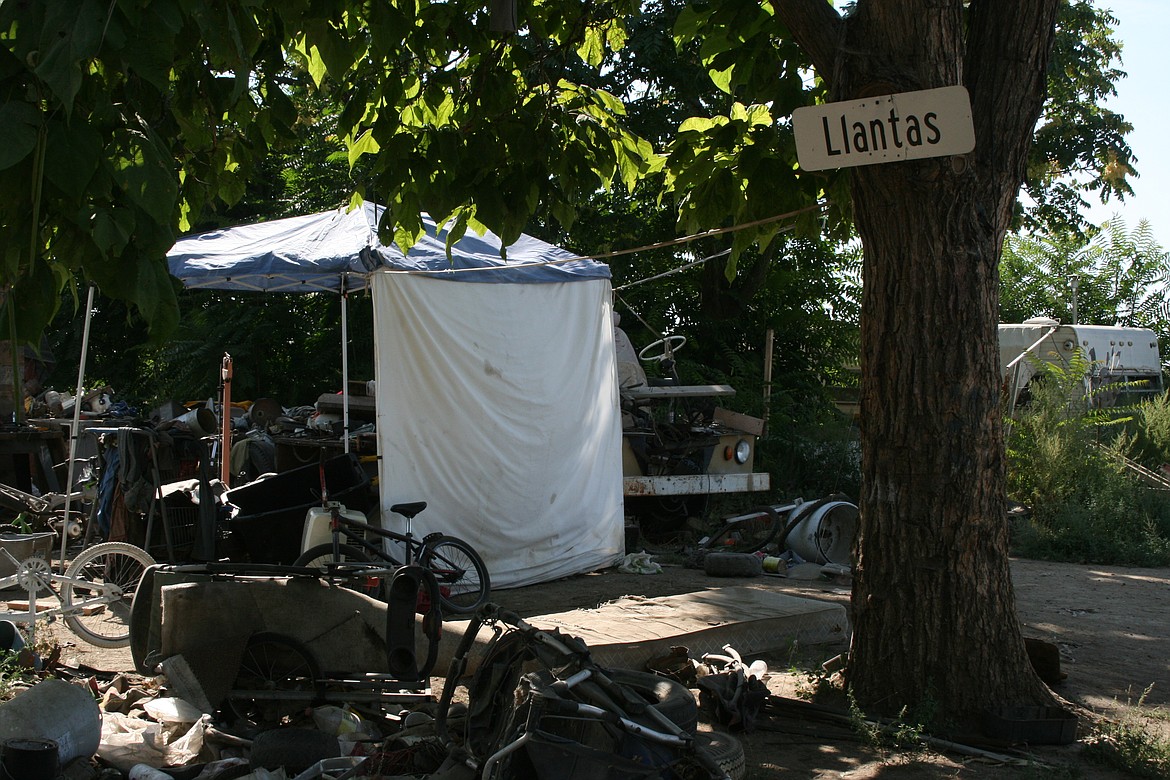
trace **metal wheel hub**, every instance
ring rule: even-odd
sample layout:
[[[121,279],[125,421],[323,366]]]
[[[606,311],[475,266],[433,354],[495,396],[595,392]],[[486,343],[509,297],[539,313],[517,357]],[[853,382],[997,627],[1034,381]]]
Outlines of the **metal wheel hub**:
[[[45,559],[33,557],[22,562],[17,572],[17,583],[26,590],[36,590],[40,588],[44,578],[48,577],[51,573],[51,566]]]

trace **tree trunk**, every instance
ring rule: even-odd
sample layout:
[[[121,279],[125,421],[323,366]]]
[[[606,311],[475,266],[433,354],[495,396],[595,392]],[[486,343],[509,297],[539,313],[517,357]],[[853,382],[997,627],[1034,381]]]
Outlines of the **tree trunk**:
[[[17,390],[18,381],[14,369],[14,350],[21,349],[9,339],[0,339],[0,424],[14,422],[18,402],[22,400]],[[8,301],[8,287],[6,286],[0,290],[0,312],[4,309]],[[0,326],[6,332],[10,331],[5,323]]]
[[[861,408],[863,475],[861,543],[853,595],[854,632],[849,679],[859,701],[888,714],[906,705],[955,713],[973,713],[984,707],[1020,700],[1034,702],[1045,696],[1024,652],[1008,567],[1008,530],[1004,501],[1004,451],[998,393],[997,308],[998,239],[979,218],[969,174],[954,174],[947,160],[896,165],[900,172],[867,171],[854,177],[856,222],[865,246]],[[938,179],[924,189],[924,176]]]
[[[863,496],[852,605],[854,626],[847,680],[858,702],[869,713],[895,715],[903,712],[928,724],[937,715],[956,723],[1003,704],[1045,704],[1053,700],[1028,663],[1016,612],[1009,567],[997,343],[998,263],[1030,140],[1043,100],[1046,67],[1058,0],[1025,3],[991,0],[973,3],[968,17],[961,2],[859,2],[851,17],[826,16],[823,0],[787,1],[778,10],[841,101],[963,83],[971,92],[977,149],[969,155],[859,167],[851,173],[855,221],[864,246],[861,419]]]

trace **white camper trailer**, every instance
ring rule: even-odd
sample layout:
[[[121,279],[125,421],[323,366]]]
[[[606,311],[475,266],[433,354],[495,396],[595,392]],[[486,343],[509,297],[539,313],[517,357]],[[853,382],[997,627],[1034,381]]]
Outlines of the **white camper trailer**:
[[[1096,407],[1113,406],[1122,394],[1132,398],[1149,397],[1163,392],[1163,385],[1157,335],[1150,329],[1092,325],[1063,325],[1054,319],[1034,318],[1019,324],[1000,324],[998,329],[1000,362],[1005,389],[1013,409],[1028,400],[1030,383],[1045,363],[1069,368],[1074,357],[1079,354],[1087,364],[1084,388]],[[1119,385],[1118,392],[1101,391],[1109,385]]]

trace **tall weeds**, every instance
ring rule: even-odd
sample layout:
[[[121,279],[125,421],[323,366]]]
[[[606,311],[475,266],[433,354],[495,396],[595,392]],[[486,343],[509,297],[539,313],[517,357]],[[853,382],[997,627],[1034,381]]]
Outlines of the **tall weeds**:
[[[1096,391],[1085,388],[1086,365],[1076,360],[1067,368],[1045,365],[1041,381],[1032,380],[1030,402],[1008,426],[1008,495],[1031,509],[1013,527],[1013,552],[1026,557],[1090,563],[1158,566],[1170,564],[1170,492],[1155,490],[1143,484],[1126,470],[1123,458],[1133,447],[1136,430],[1142,430],[1143,408],[1099,409],[1094,406]],[[1170,410],[1164,418],[1170,432]]]

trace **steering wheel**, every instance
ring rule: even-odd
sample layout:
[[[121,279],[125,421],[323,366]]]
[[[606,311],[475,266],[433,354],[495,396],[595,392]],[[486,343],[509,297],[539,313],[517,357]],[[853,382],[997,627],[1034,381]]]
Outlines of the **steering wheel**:
[[[686,337],[682,335],[670,335],[646,345],[638,354],[638,358],[645,362],[663,362],[672,358],[673,354],[686,344]],[[656,348],[661,348],[660,352],[652,354]]]

